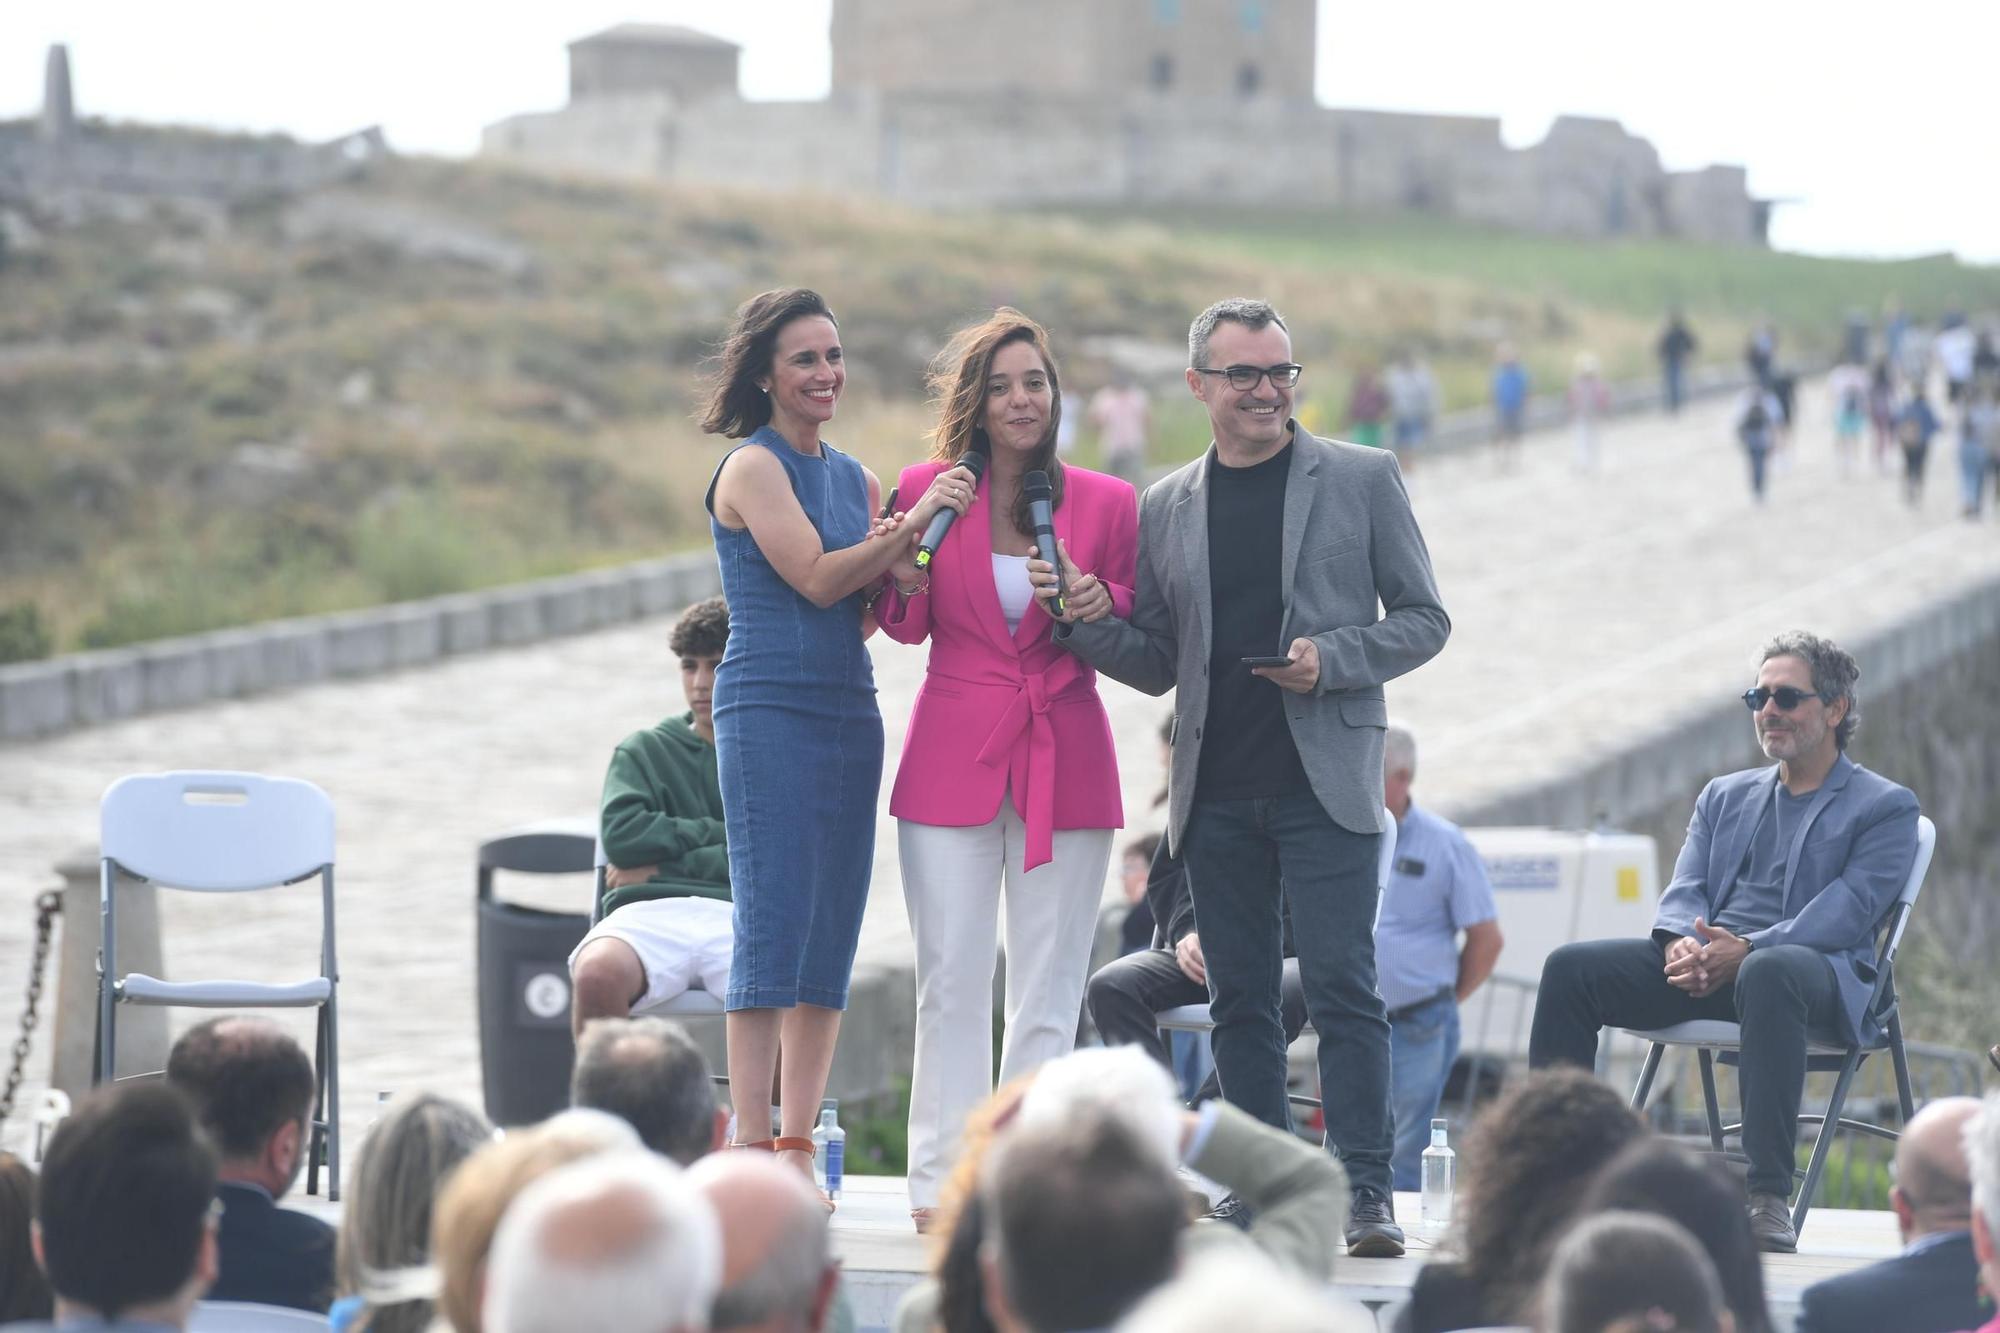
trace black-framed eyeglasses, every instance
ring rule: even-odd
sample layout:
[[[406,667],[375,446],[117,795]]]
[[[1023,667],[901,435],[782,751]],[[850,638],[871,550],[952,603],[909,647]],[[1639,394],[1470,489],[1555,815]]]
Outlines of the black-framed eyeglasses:
[[[1233,365],[1226,368],[1194,367],[1197,374],[1226,376],[1231,386],[1241,391],[1253,390],[1262,378],[1268,377],[1276,388],[1289,388],[1297,383],[1304,368],[1296,363],[1284,363],[1267,367]]]
[[[1745,691],[1741,697],[1747,708],[1754,712],[1761,711],[1767,702],[1775,701],[1780,711],[1789,713],[1810,699],[1825,697],[1812,690],[1804,690],[1789,686],[1769,688],[1759,686]]]

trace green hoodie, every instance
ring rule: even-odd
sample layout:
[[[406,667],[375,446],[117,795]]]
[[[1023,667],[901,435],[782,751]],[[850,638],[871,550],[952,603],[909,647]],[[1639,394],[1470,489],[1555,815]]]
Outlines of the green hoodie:
[[[687,896],[732,899],[715,747],[693,731],[691,712],[630,735],[616,747],[604,783],[600,823],[605,852],[611,864],[624,867],[657,865],[657,872],[645,883],[625,886],[606,895],[604,914],[632,902]]]

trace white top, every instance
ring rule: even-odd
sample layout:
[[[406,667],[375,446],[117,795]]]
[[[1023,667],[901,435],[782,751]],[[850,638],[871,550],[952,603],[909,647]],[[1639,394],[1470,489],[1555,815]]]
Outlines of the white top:
[[[993,553],[992,558],[993,576],[1001,607],[1010,633],[1015,631],[1034,600],[1027,568],[1028,557]]]

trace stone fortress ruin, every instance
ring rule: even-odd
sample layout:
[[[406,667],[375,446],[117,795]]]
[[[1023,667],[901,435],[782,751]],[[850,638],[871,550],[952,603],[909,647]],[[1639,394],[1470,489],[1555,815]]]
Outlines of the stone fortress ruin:
[[[1540,232],[1584,236],[1673,236],[1721,243],[1764,244],[1769,205],[1750,196],[1742,167],[1665,171],[1653,145],[1608,119],[1561,116],[1538,145],[1505,147],[1497,118],[1325,108],[1314,99],[1316,0],[832,0],[832,95],[821,101],[748,101],[738,93],[738,46],[688,27],[624,24],[570,44],[570,102],[558,111],[516,115],[485,129],[482,154],[523,165],[691,183],[875,195],[925,206],[1213,204],[1241,198],[1278,199],[1293,210],[1423,214]]]
[[[353,176],[390,155],[381,131],[371,128],[322,144],[303,144],[284,136],[229,135],[165,127],[105,124],[80,117],[76,111],[67,48],[59,44],[50,47],[46,59],[43,107],[37,119],[0,123],[0,201],[34,205],[58,214],[79,215],[110,210],[135,201],[164,200],[190,207],[220,207],[239,200],[299,193]]]

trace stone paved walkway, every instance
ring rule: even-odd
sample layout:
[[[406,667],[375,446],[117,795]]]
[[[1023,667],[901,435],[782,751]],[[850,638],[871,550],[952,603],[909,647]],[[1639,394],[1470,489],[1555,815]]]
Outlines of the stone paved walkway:
[[[1596,475],[1573,471],[1566,432],[1531,437],[1518,471],[1502,473],[1480,452],[1417,467],[1411,485],[1455,631],[1442,657],[1389,689],[1393,710],[1418,728],[1424,751],[1419,794],[1449,811],[1570,769],[1670,721],[1690,704],[1743,688],[1759,638],[1797,624],[1849,639],[1957,590],[2000,577],[2000,525],[1959,520],[1952,444],[1934,451],[1930,492],[1920,509],[1906,509],[1889,477],[1836,474],[1823,395],[1810,387],[1792,463],[1779,466],[1768,507],[1753,509],[1723,403],[1608,426]],[[681,706],[662,621],[392,675],[130,721],[0,750],[0,1038],[10,1042],[24,980],[33,893],[54,883],[51,866],[94,836],[96,797],[118,774],[175,767],[241,768],[306,776],[329,790],[339,810],[345,1121],[357,1133],[378,1090],[427,1085],[478,1102],[471,851],[479,839],[527,820],[591,814],[607,752],[623,734]],[[243,902],[167,894],[168,968],[285,979],[311,966],[317,897],[297,890]],[[1107,684],[1132,826],[1156,826],[1149,801],[1160,781],[1154,732],[1166,704]],[[863,937],[863,959],[889,959],[908,952],[892,825],[884,812],[878,825],[876,875]],[[923,653],[878,639],[874,648],[892,764],[923,663]],[[47,1029],[37,1043],[25,1105],[47,1070]],[[17,1145],[24,1126],[19,1114],[0,1141]],[[581,881],[558,895],[582,903]]]

